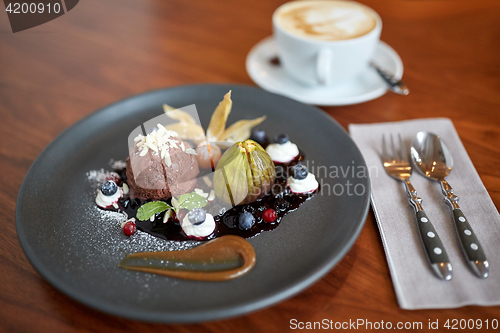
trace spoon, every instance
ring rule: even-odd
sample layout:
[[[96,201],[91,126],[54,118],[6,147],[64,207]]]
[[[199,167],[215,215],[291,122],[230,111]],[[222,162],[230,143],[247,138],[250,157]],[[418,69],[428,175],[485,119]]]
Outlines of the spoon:
[[[373,62],[370,62],[370,66],[376,70],[376,72],[380,75],[383,80],[388,86],[391,91],[398,94],[403,95],[408,95],[410,91],[404,82],[395,78],[394,75],[383,69],[379,66]]]
[[[419,132],[413,140],[411,150],[412,160],[418,171],[427,178],[440,182],[442,192],[445,197],[445,202],[449,204],[452,209],[456,228],[462,247],[464,253],[474,273],[481,278],[487,278],[489,274],[489,264],[480,243],[460,208],[458,204],[458,197],[453,194],[453,189],[444,178],[451,173],[453,166],[453,158],[448,148],[442,139],[438,136],[432,133],[426,132]]]

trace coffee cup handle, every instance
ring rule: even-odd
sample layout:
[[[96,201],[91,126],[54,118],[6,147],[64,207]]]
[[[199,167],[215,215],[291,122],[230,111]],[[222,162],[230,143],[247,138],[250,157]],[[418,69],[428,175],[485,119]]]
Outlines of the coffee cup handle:
[[[316,64],[316,70],[317,80],[320,85],[326,85],[330,84],[331,78],[331,67],[332,59],[333,55],[331,49],[321,49],[318,54]]]

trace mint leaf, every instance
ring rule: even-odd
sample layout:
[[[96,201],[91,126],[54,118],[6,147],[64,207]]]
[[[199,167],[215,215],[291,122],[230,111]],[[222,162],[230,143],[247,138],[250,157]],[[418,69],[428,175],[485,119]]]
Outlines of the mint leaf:
[[[194,192],[190,192],[192,193],[187,193],[182,195],[177,199],[178,203],[178,209],[185,209],[190,210],[194,208],[201,208],[207,205],[207,200],[202,196]]]
[[[149,220],[154,214],[162,212],[172,208],[171,206],[166,203],[162,201],[156,201],[152,202],[149,202],[143,205],[138,209],[136,217],[140,220],[143,221]]]

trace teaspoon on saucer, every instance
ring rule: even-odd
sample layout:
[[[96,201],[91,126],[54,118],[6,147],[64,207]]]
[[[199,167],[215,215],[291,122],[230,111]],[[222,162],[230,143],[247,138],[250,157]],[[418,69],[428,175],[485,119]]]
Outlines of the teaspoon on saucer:
[[[388,86],[389,86],[390,90],[398,94],[403,95],[407,95],[411,92],[410,91],[404,82],[395,78],[393,75],[383,69],[372,61],[371,63],[370,61],[370,66],[376,70],[376,71],[381,77]]]
[[[454,219],[456,228],[464,254],[474,273],[481,278],[487,278],[489,274],[489,263],[479,241],[460,208],[458,204],[458,197],[453,194],[453,189],[444,178],[451,173],[453,166],[453,158],[448,148],[442,139],[438,136],[432,133],[426,132],[419,132],[413,140],[411,150],[412,161],[419,172],[427,178],[440,182],[442,191],[445,196],[445,201],[449,204],[453,211]]]
[[[355,78],[347,82],[330,87],[316,87],[304,85],[290,77],[283,67],[279,65],[278,50],[275,39],[271,36],[257,43],[249,52],[246,59],[246,68],[249,75],[254,82],[262,88],[276,94],[283,95],[306,104],[325,106],[336,106],[357,104],[378,98],[388,92],[387,85],[372,68],[368,66]],[[376,46],[372,61],[398,78],[403,75],[403,63],[397,52],[382,40]]]

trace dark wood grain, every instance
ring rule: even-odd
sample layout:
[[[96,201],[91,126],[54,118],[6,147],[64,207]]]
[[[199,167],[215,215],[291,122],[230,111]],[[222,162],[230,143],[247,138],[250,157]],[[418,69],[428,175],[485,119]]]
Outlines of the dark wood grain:
[[[301,294],[270,308],[237,318],[195,325],[164,325],[143,323],[115,317],[95,311],[68,298],[46,282],[32,267],[24,255],[17,240],[14,212],[17,195],[25,174],[39,153],[63,130],[81,118],[114,101],[152,89],[201,82],[229,82],[253,84],[245,70],[245,57],[254,44],[271,34],[271,14],[284,1],[274,0],[258,1],[242,0],[208,1],[85,0],[79,3],[71,12],[47,24],[16,34],[11,32],[5,12],[0,13],[0,190],[2,232],[0,236],[0,332],[120,332],[124,331],[215,332],[280,332],[289,330],[289,319],[304,321],[364,319],[371,321],[444,321],[449,318],[500,319],[500,307],[465,307],[457,309],[406,311],[398,307],[374,216],[370,212],[360,237],[345,258],[326,276]],[[438,116],[451,118],[496,207],[500,207],[500,72],[500,2],[495,0],[392,1],[367,0],[363,1],[379,12],[384,22],[382,39],[398,51],[405,64],[404,80],[412,90],[408,97],[387,94],[376,100],[357,105],[323,108],[346,128],[349,123],[368,123]]]

